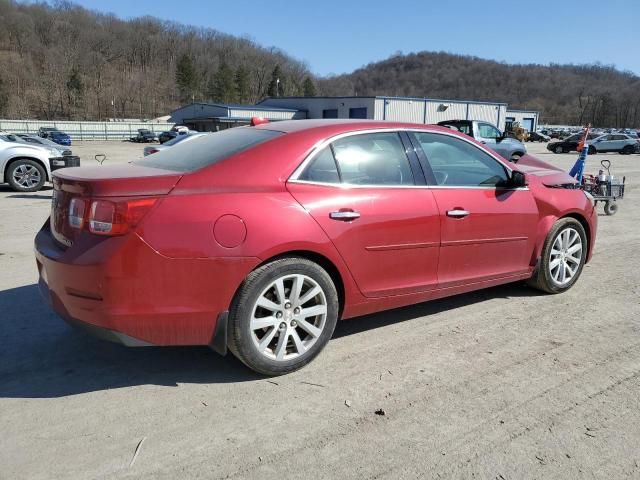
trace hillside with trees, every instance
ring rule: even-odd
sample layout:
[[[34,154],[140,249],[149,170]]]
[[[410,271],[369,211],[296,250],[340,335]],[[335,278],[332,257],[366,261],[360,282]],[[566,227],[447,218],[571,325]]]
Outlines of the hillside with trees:
[[[380,62],[372,63],[349,74],[323,79],[318,86],[324,95],[377,95],[402,96],[506,102],[510,108],[531,109],[541,111],[541,123],[583,125],[590,122],[595,126],[618,127],[640,127],[640,78],[632,73],[620,71],[611,66],[593,65],[513,65],[467,56],[456,55],[440,52],[422,52],[404,55],[399,54]]]
[[[125,21],[114,16],[93,12],[67,2],[25,4],[7,0],[0,0],[0,118],[26,118],[99,120],[111,117],[124,118],[154,118],[191,101],[216,101],[232,103],[253,103],[269,95],[301,95],[315,93],[314,80],[305,64],[292,58],[278,49],[267,49],[246,38],[236,37],[213,30],[191,27],[147,17]]]
[[[323,78],[315,78],[304,63],[275,48],[266,48],[249,39],[234,36],[214,30],[191,27],[150,17],[122,20],[112,15],[93,12],[65,1],[50,3],[18,3],[13,0],[0,0],[0,118],[101,120],[107,118],[155,118],[191,101],[209,101],[252,104],[267,96],[286,95],[382,95],[507,102],[513,108],[539,110],[543,123],[625,127],[640,127],[640,76],[601,65],[511,65],[473,57],[434,52],[399,54],[380,62],[372,63],[349,74]]]

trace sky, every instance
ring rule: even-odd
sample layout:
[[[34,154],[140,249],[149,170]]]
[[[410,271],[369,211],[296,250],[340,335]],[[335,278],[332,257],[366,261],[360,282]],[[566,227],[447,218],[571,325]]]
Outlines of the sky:
[[[443,51],[514,63],[591,63],[598,62],[640,74],[640,0],[546,0],[536,2],[495,0],[385,0],[312,0],[252,0],[201,1],[191,0],[73,0],[78,4],[93,10],[113,13],[125,19],[148,15],[185,24],[211,28],[237,36],[247,36],[265,47],[277,47],[299,60],[306,62],[312,72],[321,75],[348,73],[371,62],[382,60],[398,52]]]

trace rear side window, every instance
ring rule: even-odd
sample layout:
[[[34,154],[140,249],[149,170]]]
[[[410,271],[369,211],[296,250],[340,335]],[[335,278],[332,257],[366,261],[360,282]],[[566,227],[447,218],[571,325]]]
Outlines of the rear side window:
[[[137,165],[172,170],[180,172],[188,172],[197,170],[214,164],[240,152],[282,135],[282,132],[258,129],[251,127],[237,127],[219,132],[207,134],[187,142],[183,142],[132,163]]]
[[[323,183],[339,183],[357,185],[377,186],[414,185],[415,183],[411,168],[403,146],[398,134],[394,132],[388,133],[378,133],[351,135],[337,140],[318,153],[297,179]]]
[[[332,151],[330,146],[327,146],[317,155],[299,177],[299,180],[324,183],[340,183],[340,178]]]

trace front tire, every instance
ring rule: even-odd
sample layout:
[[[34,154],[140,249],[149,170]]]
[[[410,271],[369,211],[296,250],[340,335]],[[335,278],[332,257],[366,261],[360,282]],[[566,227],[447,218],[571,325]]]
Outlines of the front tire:
[[[563,147],[562,146],[558,146],[554,148],[554,153],[559,154],[565,153],[565,151]]]
[[[337,290],[329,274],[317,264],[305,258],[290,257],[276,260],[254,270],[244,281],[232,304],[229,319],[229,348],[245,365],[259,373],[270,376],[281,375],[300,369],[315,358],[331,338],[338,318],[339,307]]]
[[[588,246],[586,233],[581,223],[572,218],[563,218],[556,222],[546,238],[543,248],[540,262],[533,276],[529,281],[529,285],[544,292],[554,294],[563,292],[572,287],[580,276],[586,260]]]
[[[11,163],[7,172],[7,180],[12,189],[17,192],[34,192],[40,190],[43,186],[46,180],[46,174],[45,170],[41,164],[35,161],[27,159],[20,159]]]

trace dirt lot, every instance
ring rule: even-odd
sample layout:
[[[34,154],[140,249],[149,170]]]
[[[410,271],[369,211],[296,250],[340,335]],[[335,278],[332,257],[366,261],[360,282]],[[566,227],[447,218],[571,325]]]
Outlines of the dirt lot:
[[[48,215],[50,190],[24,195],[0,188],[0,478],[306,478],[466,478],[499,479],[550,478],[640,478],[640,188],[640,155],[589,157],[588,171],[597,170],[598,158],[611,158],[616,175],[627,175],[629,187],[616,217],[601,216],[595,256],[575,288],[560,296],[540,295],[519,283],[339,323],[334,339],[319,358],[300,372],[272,380],[257,377],[230,356],[223,358],[205,348],[129,349],[97,340],[71,329],[48,310],[38,296],[32,248],[33,237]],[[107,153],[109,163],[139,157],[142,146],[123,143],[89,143],[73,147],[88,164],[95,153]],[[530,149],[549,161],[568,169],[576,155],[552,155],[537,144]],[[137,445],[144,439],[135,462],[130,466]]]

